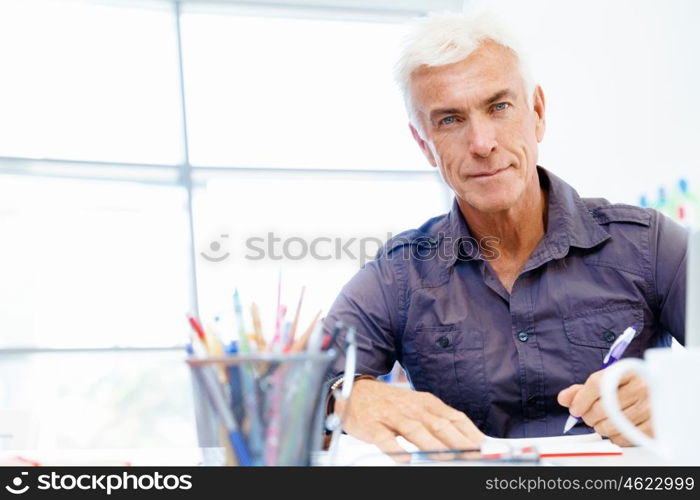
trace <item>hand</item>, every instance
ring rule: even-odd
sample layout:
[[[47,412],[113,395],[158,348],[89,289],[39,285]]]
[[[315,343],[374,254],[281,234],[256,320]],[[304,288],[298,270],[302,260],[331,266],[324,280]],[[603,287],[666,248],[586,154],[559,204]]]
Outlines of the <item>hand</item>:
[[[570,414],[580,418],[602,436],[610,438],[612,442],[621,446],[628,446],[632,445],[619,431],[608,418],[604,410],[600,396],[600,380],[602,376],[603,369],[592,374],[583,385],[579,384],[573,385],[561,391],[558,395],[558,402],[563,406],[569,408]],[[622,377],[618,390],[619,402],[625,416],[646,435],[652,436],[651,415],[648,391],[646,385],[642,379],[635,374],[626,374]]]
[[[401,436],[423,450],[462,449],[478,448],[485,436],[471,421],[465,414],[445,404],[438,397],[426,392],[419,392],[392,386],[376,380],[363,379],[355,381],[349,402],[336,401],[336,411],[341,415],[345,414],[343,428],[347,433],[364,441],[374,444],[386,453],[406,452],[396,441],[396,436]],[[410,455],[393,455],[397,462],[410,462]]]

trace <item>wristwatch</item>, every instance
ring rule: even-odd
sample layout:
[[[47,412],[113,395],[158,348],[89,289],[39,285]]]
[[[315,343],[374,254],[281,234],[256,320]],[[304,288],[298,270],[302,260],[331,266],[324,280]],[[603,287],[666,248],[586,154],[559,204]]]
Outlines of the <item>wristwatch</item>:
[[[340,375],[330,380],[330,384],[327,397],[326,407],[326,411],[325,415],[327,416],[334,412],[334,408],[335,400],[334,395],[335,391],[341,389],[345,379],[344,375]],[[356,374],[354,377],[354,381],[365,379],[370,379],[375,380],[374,376],[363,374]]]

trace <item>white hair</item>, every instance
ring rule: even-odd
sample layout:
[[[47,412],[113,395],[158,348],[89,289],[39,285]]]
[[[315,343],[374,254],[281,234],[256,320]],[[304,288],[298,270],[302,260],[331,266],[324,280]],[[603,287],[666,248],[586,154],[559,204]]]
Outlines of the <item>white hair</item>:
[[[529,68],[525,54],[512,32],[507,28],[488,10],[477,10],[469,13],[434,13],[414,21],[403,43],[403,50],[394,70],[394,77],[402,92],[409,116],[416,126],[414,111],[409,90],[410,79],[413,72],[423,66],[433,67],[451,64],[465,59],[485,41],[492,41],[510,50],[517,58],[521,75],[524,81],[528,105],[532,105],[533,93],[536,85]]]

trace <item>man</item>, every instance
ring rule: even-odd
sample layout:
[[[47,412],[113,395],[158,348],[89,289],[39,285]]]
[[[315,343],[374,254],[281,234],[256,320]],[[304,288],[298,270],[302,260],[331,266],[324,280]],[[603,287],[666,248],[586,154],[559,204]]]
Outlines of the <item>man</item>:
[[[686,231],[654,210],[609,203],[602,199],[581,199],[573,188],[537,164],[538,146],[545,134],[545,100],[542,88],[533,84],[525,61],[505,32],[483,14],[431,16],[418,25],[397,68],[398,79],[405,93],[411,133],[431,165],[437,168],[456,196],[451,212],[395,237],[344,287],[325,320],[326,329],[341,320],[358,328],[358,378],[349,404],[339,401],[337,411],[346,412],[344,430],[389,452],[402,451],[395,437],[402,436],[422,449],[467,448],[477,446],[484,436],[519,437],[562,435],[568,414],[583,418],[573,433],[596,431],[622,445],[628,444],[606,417],[599,399],[598,384],[602,360],[617,336],[631,325],[639,332],[624,355],[640,357],[648,346],[669,344],[671,335],[684,343]],[[618,392],[625,413],[643,432],[652,433],[647,391],[640,379],[631,375],[622,381]],[[388,371],[398,359],[416,391],[390,386],[372,379]]]

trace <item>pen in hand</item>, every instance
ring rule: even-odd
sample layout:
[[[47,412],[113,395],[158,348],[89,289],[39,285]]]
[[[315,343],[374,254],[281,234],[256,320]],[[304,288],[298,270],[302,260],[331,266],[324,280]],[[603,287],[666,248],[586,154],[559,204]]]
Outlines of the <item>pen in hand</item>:
[[[620,359],[629,345],[632,341],[636,334],[636,330],[632,327],[628,327],[615,341],[606,355],[600,368],[601,370],[606,368]],[[569,415],[564,428],[563,434],[567,433],[580,421],[580,417],[576,417]]]

